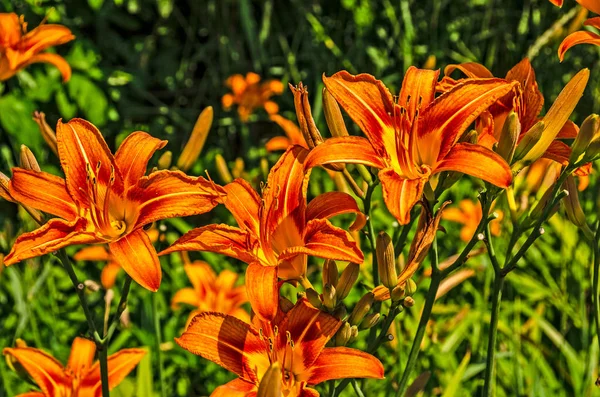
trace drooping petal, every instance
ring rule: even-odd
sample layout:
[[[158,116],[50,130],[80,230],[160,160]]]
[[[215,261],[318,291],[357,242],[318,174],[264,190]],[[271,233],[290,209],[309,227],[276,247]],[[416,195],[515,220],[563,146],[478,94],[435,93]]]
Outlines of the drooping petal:
[[[585,44],[600,45],[600,35],[596,34],[596,33],[584,30],[580,30],[572,33],[567,36],[561,43],[558,49],[558,56],[560,61],[562,62],[565,54],[568,50],[574,46],[581,44]]]
[[[52,396],[59,395],[61,389],[69,383],[66,378],[62,364],[52,356],[38,349],[32,348],[6,348],[2,351],[4,355],[9,355],[16,359],[19,363],[31,377],[43,392],[47,396]]]
[[[118,274],[122,270],[120,265],[115,262],[111,261],[106,264],[103,268],[101,274],[101,280],[102,286],[106,289],[112,288],[115,284]]]
[[[73,119],[66,124],[59,120],[57,126],[57,143],[61,164],[66,176],[66,185],[70,194],[75,200],[87,207],[90,207],[88,187],[92,182],[87,180],[92,176],[99,186],[108,186],[111,176],[114,175],[113,189],[117,192],[123,191],[123,182],[119,170],[116,166],[113,156],[99,130],[92,124],[82,119]]]
[[[412,123],[419,108],[425,109],[434,99],[436,85],[439,75],[439,70],[433,70],[421,69],[411,66],[406,72],[403,81],[398,103],[406,109],[408,114],[408,120]]]
[[[210,285],[214,284],[216,280],[216,275],[214,271],[207,262],[200,261],[196,261],[191,264],[184,265],[184,269],[191,283],[198,294],[205,294]]]
[[[214,362],[237,375],[248,382],[257,383],[257,372],[264,373],[269,366],[268,349],[267,341],[261,339],[258,331],[250,325],[234,317],[222,313],[206,312],[195,316],[186,330],[180,338],[175,338],[176,343],[192,353]]]
[[[530,63],[529,59],[525,58],[512,68],[506,75],[506,79],[510,81],[517,81],[521,83],[522,93],[522,103],[520,105],[522,108],[519,113],[519,117],[523,131],[526,131],[537,122],[538,116],[544,104],[544,98],[538,87],[534,70]]]
[[[451,73],[457,70],[465,74],[466,77],[471,78],[493,78],[493,75],[485,66],[475,62],[468,62],[464,63],[458,64],[453,64],[447,65],[444,69],[444,75],[449,77]]]
[[[330,77],[323,76],[323,80],[327,89],[346,112],[365,134],[378,154],[383,155],[390,148],[395,148],[395,135],[392,117],[394,106],[392,95],[382,82],[367,74],[352,75],[345,71],[341,71]]]
[[[62,25],[54,24],[42,24],[29,32],[23,36],[23,41],[21,45],[27,50],[27,53],[36,53],[44,50],[50,47],[66,43],[74,39],[75,37],[68,28]]]
[[[78,251],[73,257],[74,260],[79,261],[107,261],[111,259],[110,253],[105,245],[94,245],[85,247]]]
[[[145,349],[135,348],[121,350],[118,352],[109,356],[107,361],[108,369],[108,383],[109,391],[113,389],[124,380],[127,376],[138,364],[147,352]],[[84,395],[88,396],[101,397],[101,386],[100,363],[98,360],[93,366],[88,373],[86,377],[82,379],[82,383],[79,395]]]
[[[277,114],[270,115],[270,119],[279,125],[284,131],[289,142],[288,146],[279,149],[275,149],[267,147],[267,150],[272,151],[281,149],[286,150],[289,146],[294,145],[299,145],[307,149],[308,147],[301,131],[299,127],[293,122]],[[270,142],[274,141],[277,138],[274,138],[269,141]]]
[[[426,178],[412,179],[413,180],[400,177],[393,169],[384,169],[379,172],[379,178],[381,182],[384,200],[387,207],[390,212],[398,221],[402,225],[407,224],[410,220],[410,212],[414,206],[421,198],[424,187],[427,180]]]
[[[125,188],[135,185],[141,177],[145,175],[148,162],[156,151],[163,148],[167,143],[167,141],[158,139],[142,131],[138,131],[130,134],[121,144],[115,155],[115,161],[119,169],[124,180]]]
[[[359,230],[366,224],[366,217],[359,209],[355,199],[347,193],[339,192],[328,192],[315,197],[308,205],[306,211],[306,220],[309,221],[313,219],[328,219],[334,216],[349,213],[356,214],[356,220],[349,230]]]
[[[64,179],[45,172],[39,172],[18,168],[13,168],[13,174],[9,186],[11,196],[18,201],[28,206],[59,217],[69,220],[74,219],[77,215],[77,208],[72,198],[69,194],[66,187]]]
[[[328,380],[347,378],[370,378],[383,379],[384,375],[384,369],[382,363],[375,357],[359,350],[345,347],[325,348],[317,359],[312,365],[310,369],[310,374],[307,381],[309,385],[315,385]]]
[[[253,310],[263,321],[273,321],[278,312],[279,290],[277,283],[277,266],[265,266],[258,263],[253,263],[248,266],[246,273],[246,278],[245,282],[247,295]]]
[[[435,161],[443,158],[470,124],[474,122],[480,114],[499,99],[506,95],[517,86],[518,82],[510,82],[500,79],[466,79],[447,92],[438,97],[421,113],[418,128],[418,148],[423,164],[433,165]]]
[[[542,157],[551,159],[563,165],[567,165],[569,163],[569,159],[571,154],[571,147],[561,141],[555,140],[550,145]]]
[[[257,241],[251,239],[247,232],[241,230],[241,229],[221,224],[223,225],[208,225],[200,228],[194,229],[187,233],[176,241],[168,248],[160,252],[160,256],[179,251],[207,251],[221,254],[241,260],[247,263],[251,263],[257,260],[253,253],[253,248]]]
[[[70,355],[66,368],[72,371],[77,378],[82,379],[83,377],[92,366],[92,365],[96,350],[96,346],[95,342],[84,338],[76,337],[73,342]]]
[[[311,150],[306,158],[305,165],[307,169],[320,165],[339,163],[363,164],[377,168],[385,168],[385,163],[381,156],[375,152],[369,140],[361,137],[349,136],[330,138]]]
[[[138,229],[109,244],[110,251],[115,262],[135,281],[143,287],[153,292],[157,291],[160,285],[162,274],[159,259],[150,239],[143,229]]]
[[[250,392],[258,390],[255,383],[248,382],[243,380],[239,378],[237,378],[223,385],[218,387],[211,393],[210,397],[247,397]]]
[[[437,163],[433,171],[435,173],[443,171],[455,171],[467,174],[491,183],[497,186],[505,188],[511,185],[512,179],[512,173],[510,168],[504,159],[496,153],[482,146],[466,143],[461,143],[455,145],[445,157]]]
[[[39,228],[31,232],[21,234],[16,240],[10,252],[4,259],[4,264],[8,266],[23,260],[47,254],[69,245],[78,244],[92,244],[98,242],[95,236],[84,232],[86,223],[85,218],[78,218],[72,222],[67,222],[61,219],[56,218],[50,220],[45,224]]]
[[[199,305],[200,297],[198,293],[195,289],[191,288],[182,288],[175,293],[171,301],[171,309],[178,309],[181,304],[185,304],[196,307]]]
[[[246,180],[239,178],[223,187],[228,197],[224,204],[232,215],[242,230],[249,229],[257,238],[260,234],[260,221],[259,210],[261,203],[261,198],[259,195]]]
[[[287,149],[293,145],[292,141],[288,138],[284,136],[277,136],[270,139],[265,145],[266,150],[269,152],[279,151],[283,151]],[[225,386],[220,386],[223,387]]]
[[[306,299],[300,299],[291,310],[287,312],[282,322],[279,326],[280,330],[287,330],[290,334],[290,338],[294,343],[295,348],[299,350],[302,354],[302,363],[305,370],[310,368],[322,352],[326,344],[329,340],[337,331],[343,322],[332,316],[312,307]],[[284,345],[288,342],[286,337],[282,331],[277,342]]]
[[[597,14],[600,14],[600,3],[596,0],[577,0],[578,3],[585,8]],[[550,0],[553,1],[563,1],[561,0]],[[600,17],[595,17],[598,18]],[[596,18],[591,18],[594,19]]]
[[[194,215],[205,213],[213,209],[221,201],[225,194],[223,188],[202,177],[190,177],[180,171],[170,171],[165,170],[155,172],[141,179],[127,193],[129,199],[139,203],[139,215],[136,225],[144,225],[161,219]]]
[[[50,64],[54,66],[58,69],[61,74],[63,82],[69,81],[71,76],[72,71],[70,66],[68,62],[61,56],[57,54],[51,53],[42,53],[34,55],[19,67],[25,67],[31,64],[38,63],[46,63]]]

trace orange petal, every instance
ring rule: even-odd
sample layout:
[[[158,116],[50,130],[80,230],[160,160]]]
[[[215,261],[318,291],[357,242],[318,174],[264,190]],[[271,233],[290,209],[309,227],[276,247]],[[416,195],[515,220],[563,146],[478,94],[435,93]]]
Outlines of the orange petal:
[[[32,232],[21,234],[16,240],[10,253],[4,259],[4,264],[8,266],[23,260],[54,252],[59,249],[74,244],[90,244],[97,243],[95,236],[84,232],[87,221],[83,218],[78,218],[72,222],[66,222],[61,219],[56,218],[50,220],[45,224]]]
[[[587,44],[600,45],[600,35],[586,30],[581,30],[570,34],[562,41],[558,49],[558,56],[560,61],[562,62],[564,58],[566,51],[576,45],[583,44]]]
[[[40,53],[42,54],[37,54],[28,59],[21,67],[25,67],[31,64],[36,63],[46,63],[51,64],[57,68],[61,74],[63,82],[69,81],[71,76],[72,71],[70,66],[66,60],[62,56],[52,53]]]
[[[28,393],[23,393],[16,396],[17,397],[47,397],[47,394],[45,394],[41,392],[26,392]]]
[[[563,6],[563,0],[548,0],[556,6],[561,7]]]
[[[484,66],[478,63],[474,62],[466,62],[468,63],[455,64],[451,64],[446,66],[444,70],[444,75],[448,76],[456,70],[458,70],[463,73],[469,78],[494,78],[493,74]]]
[[[359,350],[345,347],[325,348],[317,359],[312,365],[310,369],[310,374],[307,382],[311,385],[315,385],[328,380],[347,378],[369,378],[384,379],[384,369],[382,363],[375,357]]]
[[[309,388],[307,387],[303,387],[302,390],[300,390],[298,397],[318,397],[320,396],[319,392],[314,389]]]
[[[461,143],[455,145],[447,155],[440,161],[436,165],[434,169],[435,173],[443,171],[454,171],[461,172],[476,177],[500,187],[507,188],[512,182],[512,173],[510,168],[504,159],[496,153],[488,149],[481,146],[467,143]]]
[[[567,120],[567,121],[556,136],[556,139],[573,139],[577,137],[579,131],[579,127],[573,122],[571,120]]]
[[[379,172],[379,178],[381,182],[384,200],[387,207],[390,212],[398,221],[402,225],[407,224],[410,220],[410,212],[414,206],[421,198],[424,187],[427,180],[426,178],[412,179],[413,180],[400,177],[393,169],[384,169]]]
[[[545,126],[540,139],[533,147],[523,158],[520,162],[525,165],[541,157],[561,130],[573,111],[583,94],[588,81],[590,72],[589,69],[583,69],[575,75],[563,89],[554,102],[542,120]]]
[[[249,230],[256,236],[260,236],[260,227],[259,210],[261,203],[261,198],[248,182],[243,179],[239,178],[226,185],[224,189],[227,195],[225,203],[226,208],[230,211],[239,226],[244,230]]]
[[[341,71],[330,77],[323,76],[323,80],[327,89],[341,106],[366,135],[377,153],[383,153],[386,147],[395,148],[395,135],[392,117],[394,106],[392,95],[382,82],[367,74],[352,75],[345,71]]]
[[[64,179],[44,172],[38,172],[17,168],[12,168],[13,176],[10,181],[9,188],[11,196],[21,203],[50,214],[69,220],[74,219],[77,215],[77,207],[67,190]]]
[[[118,274],[121,270],[121,266],[115,262],[108,262],[103,268],[101,274],[101,280],[102,286],[106,289],[110,289],[115,285]]]
[[[74,260],[80,261],[109,261],[111,258],[110,253],[105,245],[94,245],[87,247],[83,248],[76,253],[73,257]]]
[[[544,158],[548,158],[557,162],[563,165],[568,165],[571,152],[571,147],[560,141],[554,140],[550,145],[542,157]]]
[[[214,283],[217,290],[228,291],[234,289],[236,283],[238,278],[238,274],[236,272],[226,269],[220,272]]]
[[[196,291],[197,296],[200,293],[205,294],[208,288],[213,285],[216,281],[216,275],[214,271],[207,262],[200,261],[196,261],[191,264],[184,265],[184,269],[191,283]]]
[[[205,251],[218,253],[241,260],[247,263],[251,263],[257,260],[252,251],[256,241],[251,239],[248,233],[237,228],[226,225],[213,225],[208,225],[200,228],[194,229],[187,233],[176,241],[168,248],[160,252],[160,256],[179,251]]]
[[[436,160],[443,158],[450,149],[457,141],[469,125],[475,121],[479,115],[498,100],[506,95],[517,86],[517,82],[508,83],[501,79],[466,79],[447,92],[435,99],[433,103],[422,112],[418,126],[418,148],[425,164],[433,165]]]
[[[439,75],[439,70],[433,71],[434,70],[421,69],[411,66],[406,72],[403,81],[398,103],[407,110],[409,121],[412,122],[418,108],[424,109],[433,101],[435,93],[435,88]]]
[[[147,352],[145,349],[133,348],[121,350],[118,352],[109,356],[107,361],[108,367],[108,383],[109,391],[113,389],[123,381],[127,376],[138,364]],[[101,397],[101,388],[100,363],[96,362],[82,382],[81,388],[78,394],[88,396]]]
[[[67,371],[73,371],[74,376],[82,380],[83,377],[92,366],[92,365],[96,350],[96,344],[92,341],[84,338],[76,337],[73,342],[68,362],[66,367]]]
[[[249,265],[246,271],[246,278],[245,282],[247,295],[253,310],[263,321],[273,321],[278,312],[279,290],[277,283],[277,266],[264,266],[258,263],[254,263]]]
[[[600,2],[597,0],[577,0],[578,3],[585,8],[597,14],[600,14]],[[563,1],[561,0],[549,0],[552,1]],[[600,18],[599,16],[595,18]]]
[[[122,191],[123,185],[122,178],[109,149],[99,130],[92,124],[82,119],[73,119],[66,124],[59,120],[57,126],[57,143],[61,164],[66,176],[66,185],[70,194],[75,200],[87,207],[91,206],[88,196],[88,170],[95,175],[96,181],[100,186],[108,186],[114,169],[115,180],[112,188],[118,193]]]
[[[356,214],[356,219],[354,223],[350,228],[350,231],[359,230],[366,224],[366,218],[365,216],[358,207],[355,199],[347,193],[339,192],[328,192],[318,196],[312,200],[311,200],[306,209],[306,221],[309,221],[313,219],[328,219],[334,216],[347,213],[351,213]]]
[[[362,164],[378,168],[385,168],[384,161],[381,156],[377,154],[367,139],[360,137],[349,136],[330,138],[311,150],[306,158],[305,165],[307,169],[320,165],[339,163],[345,163]]]
[[[270,115],[270,119],[279,125],[284,131],[288,139],[289,145],[294,144],[300,145],[308,149],[306,142],[300,129],[295,123],[277,114]],[[268,142],[272,141],[277,138],[273,138]],[[288,148],[285,146],[284,150]],[[266,148],[268,150],[274,150]]]
[[[128,198],[133,201],[139,202],[139,216],[137,220],[137,225],[144,225],[161,219],[194,215],[205,213],[213,209],[219,202],[225,194],[223,188],[202,177],[190,177],[179,171],[170,171],[164,170],[152,173],[148,176],[141,178],[136,185],[128,191]]]
[[[318,358],[322,352],[330,338],[337,332],[342,323],[341,321],[332,316],[312,307],[305,298],[297,301],[293,308],[288,311],[279,327],[282,337],[278,338],[279,347],[283,350],[288,339],[285,336],[283,330],[289,331],[291,339],[302,356],[302,362],[294,365],[303,365],[305,369],[309,369]]]
[[[171,308],[175,310],[179,308],[181,304],[186,304],[191,306],[198,307],[200,302],[200,297],[198,293],[195,289],[191,288],[182,288],[175,293],[171,301]]]
[[[30,31],[25,35],[23,37],[21,45],[28,50],[26,52],[33,54],[44,50],[50,47],[66,43],[74,39],[75,37],[68,28],[62,25],[54,24],[43,24]]]
[[[286,150],[291,146],[293,145],[292,141],[288,138],[283,136],[277,136],[272,138],[265,144],[265,148],[268,152],[281,151]]]
[[[237,378],[229,382],[224,385],[218,387],[211,393],[210,397],[247,397],[249,393],[257,391],[257,386],[253,383],[245,381],[239,378]]]
[[[130,134],[121,144],[115,155],[115,161],[122,175],[126,187],[135,185],[141,177],[145,176],[148,162],[156,151],[163,148],[167,143],[167,141],[155,138],[146,133],[141,131],[137,131]]]
[[[236,374],[242,379],[257,384],[257,371],[266,371],[270,364],[268,356],[269,352],[267,343],[252,326],[234,317],[222,313],[207,312],[199,314],[195,317],[180,338],[175,338],[176,343],[188,351],[211,361]]]
[[[63,366],[60,362],[50,355],[38,349],[32,348],[6,348],[2,351],[4,355],[10,355],[16,359],[27,372],[43,392],[45,396],[54,396],[62,394],[63,387],[67,388],[71,388],[71,382],[65,375]]]
[[[157,291],[160,285],[162,273],[159,260],[155,250],[147,234],[142,229],[138,229],[109,244],[110,251],[116,263],[135,281],[143,287],[153,292]]]
[[[506,79],[510,81],[517,81],[521,84],[522,90],[522,105],[523,109],[519,113],[519,117],[523,130],[526,131],[537,122],[538,115],[542,109],[544,102],[544,98],[538,87],[534,70],[529,60],[525,58],[512,68],[506,75]]]

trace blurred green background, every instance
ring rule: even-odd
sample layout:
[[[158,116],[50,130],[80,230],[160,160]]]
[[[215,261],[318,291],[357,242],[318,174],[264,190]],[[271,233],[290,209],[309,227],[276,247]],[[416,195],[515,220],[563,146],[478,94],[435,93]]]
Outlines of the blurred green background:
[[[572,75],[585,66],[593,71],[585,94],[573,118],[580,123],[587,114],[600,109],[600,49],[584,45],[571,49],[561,65],[555,51],[567,31],[581,28],[582,19],[575,1],[567,1],[561,10],[545,0],[386,0],[300,1],[202,0],[198,1],[142,0],[32,1],[0,0],[0,10],[24,15],[31,29],[44,19],[69,26],[77,39],[55,49],[70,62],[74,74],[68,83],[62,85],[58,71],[51,66],[33,65],[0,85],[0,170],[7,174],[18,162],[19,145],[28,144],[45,170],[60,175],[58,161],[45,144],[31,115],[35,109],[45,112],[51,127],[60,118],[84,117],[99,127],[112,150],[131,131],[142,130],[170,141],[166,149],[179,154],[202,108],[214,106],[215,120],[202,156],[189,173],[202,176],[205,169],[220,183],[213,159],[221,153],[231,166],[237,157],[243,158],[248,177],[256,181],[266,177],[258,166],[264,157],[273,165],[278,155],[265,152],[264,142],[284,132],[259,109],[246,125],[241,123],[235,111],[223,111],[220,98],[229,90],[223,83],[231,74],[254,71],[264,78],[295,84],[302,80],[309,87],[315,121],[324,126],[321,102],[321,75],[343,70],[372,73],[397,92],[407,66],[428,64],[442,69],[448,64],[472,61],[483,63],[499,78],[526,55],[531,58],[540,88],[549,104]],[[529,251],[520,270],[508,277],[500,324],[497,395],[569,396],[600,395],[594,386],[599,346],[593,343],[589,298],[591,253],[576,230],[560,216],[554,217],[544,237]],[[213,364],[181,350],[172,341],[184,327],[187,311],[173,312],[168,306],[173,293],[189,283],[176,259],[163,263],[165,273],[160,292],[154,295],[135,287],[130,300],[131,326],[118,333],[110,349],[148,345],[153,352],[113,395],[159,396],[161,378],[167,396],[203,396],[233,377]],[[450,292],[436,304],[416,373],[431,371],[424,395],[470,396],[478,389],[484,366],[491,270],[482,256],[468,262],[477,274]],[[5,269],[0,275],[0,347],[12,346],[16,337],[47,350],[65,362],[73,338],[87,330],[70,282],[54,257],[48,256]],[[366,382],[367,395],[387,395],[386,384],[397,379],[410,347],[428,281],[418,273],[417,306],[399,316],[397,344],[380,349],[379,357],[385,362],[387,382]],[[16,234],[35,225],[12,204],[2,201],[0,207],[0,252],[7,253]],[[230,221],[222,208],[204,216],[165,223],[168,243],[194,225]],[[30,388],[0,362],[0,396],[11,396]],[[440,238],[440,258],[460,252],[457,225],[445,223],[449,236]],[[281,97],[274,97],[283,115],[295,120],[292,94],[286,89]],[[585,210],[594,212],[598,184],[595,177],[582,196]],[[314,172],[311,194],[334,188],[324,172]],[[393,232],[393,220],[381,205],[376,214],[377,229]],[[477,186],[464,180],[449,198],[476,197]],[[220,256],[201,254],[216,268],[232,267],[241,270],[246,267]],[[98,279],[100,266],[79,266],[80,278]],[[89,294],[99,316],[103,302],[101,294]],[[161,329],[158,341],[154,327]],[[357,300],[364,289],[353,294]]]

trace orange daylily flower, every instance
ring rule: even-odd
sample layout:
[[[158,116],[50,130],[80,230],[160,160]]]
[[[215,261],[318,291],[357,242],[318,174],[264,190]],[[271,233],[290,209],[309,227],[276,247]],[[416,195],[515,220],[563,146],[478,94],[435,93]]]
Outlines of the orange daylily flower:
[[[274,95],[281,95],[283,92],[283,84],[279,81],[275,80],[271,80],[261,83],[261,78],[257,73],[248,72],[245,77],[240,74],[233,75],[228,78],[225,83],[233,92],[226,94],[222,97],[222,105],[228,111],[235,103],[238,107],[238,114],[242,122],[247,122],[250,115],[257,109],[263,107],[267,113],[271,115],[278,113],[279,108],[277,104],[269,99]]]
[[[96,347],[95,343],[89,340],[77,337],[73,342],[70,356],[66,367],[53,357],[39,349],[26,347],[4,348],[3,354],[8,355],[18,362],[31,377],[42,391],[22,394],[16,397],[101,397],[101,387],[100,362],[93,363]],[[108,383],[111,390],[119,384],[135,367],[147,352],[143,349],[130,348],[122,350],[108,357]]]
[[[106,245],[94,245],[81,248],[73,257],[74,260],[81,261],[95,261],[93,262],[104,261],[106,263],[102,270],[100,280],[104,289],[109,289],[114,286],[119,272],[121,271],[121,267],[118,262],[114,259],[110,251]],[[146,231],[152,243],[158,241],[159,233],[156,228],[152,228]]]
[[[466,242],[471,240],[477,229],[482,217],[482,209],[478,202],[475,202],[469,199],[464,199],[459,202],[459,208],[450,207],[445,209],[442,214],[442,219],[463,224],[460,234],[460,239]],[[490,230],[493,236],[500,236],[501,226],[500,222],[503,217],[502,211],[496,211],[498,217],[490,222]]]
[[[34,63],[50,63],[58,68],[64,81],[68,81],[71,75],[71,68],[64,58],[56,54],[42,52],[50,47],[66,43],[76,38],[66,26],[55,24],[43,24],[27,33],[27,24],[21,15],[20,19],[15,13],[0,13],[0,81],[7,80],[20,70]]]
[[[324,258],[362,263],[363,254],[348,232],[331,224],[328,219],[333,216],[346,213],[355,213],[357,218],[351,230],[364,226],[365,219],[352,196],[341,192],[329,192],[316,197],[307,205],[306,198],[309,175],[304,168],[307,150],[299,146],[294,146],[285,152],[271,171],[261,197],[244,179],[237,179],[223,188],[227,193],[226,208],[231,212],[239,227],[213,224],[192,230],[180,238],[170,247],[160,253],[162,255],[177,251],[206,251],[220,253],[244,261],[250,265],[246,275],[246,286],[249,291],[262,282],[254,278],[263,274],[262,266],[278,270],[279,277],[285,280],[302,280],[306,277],[308,255]]]
[[[475,79],[459,83],[448,92],[434,99],[435,90],[439,72],[411,67],[406,73],[397,104],[382,82],[367,74],[353,76],[344,70],[324,79],[326,88],[364,132],[367,138],[353,136],[332,138],[312,149],[306,161],[306,167],[334,163],[360,163],[378,168],[385,202],[388,208],[401,224],[409,223],[411,209],[420,199],[425,185],[432,175],[444,171],[456,171],[480,178],[500,187],[508,187],[513,179],[508,164],[497,154],[482,146],[458,142],[464,131],[484,111],[499,99],[513,91],[517,84],[498,79]]]
[[[261,381],[272,364],[276,364],[281,370],[281,393],[288,397],[317,397],[320,393],[309,387],[328,380],[346,378],[383,378],[384,370],[380,361],[373,356],[359,350],[345,347],[324,348],[326,344],[335,334],[342,322],[336,318],[314,308],[305,299],[301,299],[286,313],[279,312],[273,323],[261,323],[256,320],[252,326],[231,316],[213,312],[203,313],[195,317],[188,328],[176,342],[185,349],[191,352],[216,363],[240,377],[214,390],[211,397],[230,397],[255,395]]]
[[[491,149],[500,139],[505,120],[511,111],[516,112],[520,125],[520,132],[519,141],[539,121],[543,119],[539,116],[544,104],[544,98],[538,87],[535,72],[529,60],[525,58],[507,72],[505,79],[506,81],[519,83],[516,95],[508,95],[500,99],[486,111],[482,115],[477,123],[480,131],[477,143]],[[438,91],[445,92],[451,89],[457,84],[473,78],[493,78],[492,74],[485,66],[472,62],[448,65],[444,70],[445,77],[441,80],[437,87]],[[577,136],[579,129],[573,122],[566,120],[551,143],[542,156],[567,165],[571,151],[570,147],[561,140],[564,139],[572,139]],[[456,70],[463,72],[467,78],[455,80],[448,76]]]
[[[209,264],[203,261],[195,261],[192,263],[184,263],[184,269],[193,287],[180,289],[172,298],[171,305],[173,309],[177,309],[183,304],[190,305],[198,309],[191,312],[188,322],[196,315],[203,312],[218,312],[230,315],[248,323],[250,318],[246,310],[241,307],[247,300],[247,298],[245,286],[235,286],[238,279],[238,274],[230,270],[224,270],[217,276]]]
[[[157,171],[145,176],[147,164],[155,151],[165,146],[166,142],[152,137],[144,132],[135,132],[128,136],[113,157],[99,130],[93,124],[81,119],[74,119],[67,123],[57,122],[57,143],[61,165],[66,175],[65,179],[46,173],[14,168],[9,187],[11,195],[19,202],[57,217],[33,232],[25,233],[18,237],[11,251],[5,259],[5,264],[10,265],[26,259],[50,253],[69,245],[107,243],[113,258],[133,279],[145,288],[156,292],[161,282],[161,271],[159,259],[149,237],[143,230],[143,226],[161,219],[205,213],[215,207],[225,194],[221,187],[201,177],[192,178],[179,171]]]
[[[579,44],[592,44],[600,47],[600,35],[589,31],[582,30],[577,32],[572,33],[565,38],[559,46],[558,53],[559,60],[563,62],[565,52],[572,47]],[[576,0],[580,5],[586,9],[600,15],[600,0]],[[584,25],[600,29],[600,17],[595,17],[589,19],[584,22]],[[557,6],[562,7],[563,3],[563,0],[549,0]]]

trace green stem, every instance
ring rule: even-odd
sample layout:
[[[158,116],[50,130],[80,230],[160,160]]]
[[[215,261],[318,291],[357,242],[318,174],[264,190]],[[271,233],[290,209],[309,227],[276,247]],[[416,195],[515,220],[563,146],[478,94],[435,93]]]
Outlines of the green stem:
[[[482,396],[487,397],[492,396],[492,388],[493,376],[495,368],[495,349],[497,337],[497,330],[503,283],[504,283],[505,276],[500,273],[502,272],[495,271],[495,275],[492,299],[492,308],[490,324],[490,330],[488,336],[488,343],[486,365],[484,381],[484,386]]]
[[[154,328],[156,343],[156,347],[159,364],[159,373],[161,396],[166,397],[166,381],[164,375],[164,358],[160,347],[162,336],[160,325],[160,320],[158,308],[158,300],[155,292],[152,296],[153,317],[154,321]]]
[[[355,392],[357,396],[362,397],[364,397],[364,395],[357,382],[356,379],[352,379],[351,382]]]
[[[600,220],[597,225],[594,241],[593,240],[594,259],[593,272],[592,299],[594,310],[594,318],[596,327],[598,342],[599,347],[600,345],[600,308],[599,285],[600,259]]]
[[[124,282],[119,303],[116,312],[113,317],[107,332],[104,336],[104,340],[107,346],[119,323],[121,317],[127,306],[128,295],[131,287],[132,279],[129,275],[126,275],[126,278]]]
[[[102,345],[99,349],[99,357],[101,373],[101,379],[102,397],[108,397],[110,396],[108,376],[108,345]]]

